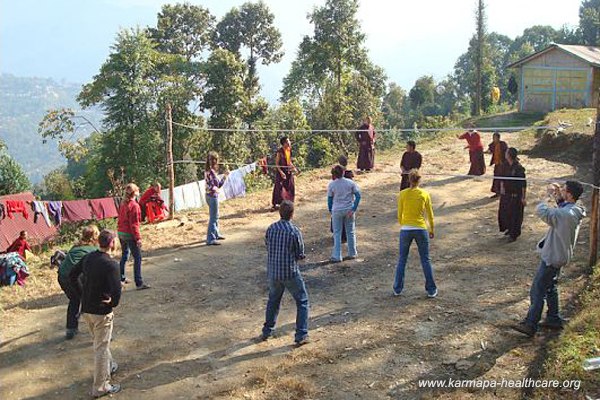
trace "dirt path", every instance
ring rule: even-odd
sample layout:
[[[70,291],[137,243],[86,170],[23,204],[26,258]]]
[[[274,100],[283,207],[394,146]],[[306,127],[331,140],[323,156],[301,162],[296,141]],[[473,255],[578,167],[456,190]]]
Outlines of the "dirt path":
[[[121,368],[114,380],[123,384],[124,391],[114,397],[126,399],[184,399],[199,398],[280,399],[311,398],[328,399],[499,398],[521,398],[523,391],[478,391],[452,390],[432,392],[418,387],[418,379],[518,379],[536,375],[535,363],[547,336],[529,340],[510,332],[505,326],[523,317],[528,305],[527,291],[539,259],[532,249],[546,227],[533,216],[535,204],[545,190],[543,185],[531,185],[522,238],[511,244],[496,230],[497,201],[488,199],[491,180],[469,181],[453,178],[426,179],[426,188],[432,195],[436,220],[436,237],[430,246],[440,297],[427,300],[415,245],[411,251],[404,294],[396,299],[390,293],[398,251],[398,233],[395,200],[399,185],[398,176],[384,172],[397,172],[399,156],[379,162],[377,172],[356,178],[364,194],[357,221],[359,260],[333,265],[326,263],[332,247],[325,191],[329,176],[321,170],[299,178],[296,222],[304,233],[308,259],[302,268],[311,300],[310,344],[299,349],[292,348],[295,313],[294,301],[286,294],[278,323],[278,337],[265,343],[254,343],[263,322],[266,300],[264,232],[277,215],[263,211],[271,194],[260,193],[226,203],[222,211],[222,231],[228,236],[222,247],[205,247],[201,242],[205,235],[206,209],[189,214],[194,222],[178,228],[145,227],[144,277],[154,288],[143,292],[127,289],[115,314],[115,339],[111,349]],[[91,384],[92,358],[91,337],[81,325],[82,334],[69,343],[63,340],[66,302],[57,285],[48,298],[23,302],[4,312],[0,350],[0,399],[86,399]],[[422,151],[426,164],[424,172],[465,173],[468,158],[459,142],[443,138]],[[531,177],[571,176],[576,172],[572,166],[540,159],[522,159]],[[567,272],[562,284],[562,299],[568,303],[570,294],[583,283],[581,262]],[[580,244],[587,242],[587,228],[582,231]],[[582,259],[587,246],[577,249]]]

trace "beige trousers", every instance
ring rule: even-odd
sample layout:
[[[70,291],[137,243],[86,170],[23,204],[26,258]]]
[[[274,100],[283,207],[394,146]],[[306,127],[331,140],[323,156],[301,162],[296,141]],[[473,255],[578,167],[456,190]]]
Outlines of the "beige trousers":
[[[106,392],[111,388],[110,381],[112,356],[109,348],[110,344],[113,327],[113,313],[102,315],[89,314],[85,313],[83,317],[87,324],[92,335],[95,357],[95,361],[94,380],[92,390],[92,396],[98,396]]]

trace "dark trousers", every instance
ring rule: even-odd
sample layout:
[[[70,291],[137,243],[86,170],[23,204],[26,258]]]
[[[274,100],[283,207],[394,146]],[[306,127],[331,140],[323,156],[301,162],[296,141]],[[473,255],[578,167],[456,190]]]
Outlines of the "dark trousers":
[[[522,197],[519,195],[509,195],[501,195],[498,214],[499,230],[503,232],[508,230],[508,234],[510,237],[515,239],[521,235],[521,232],[524,214],[524,207],[522,203]]]
[[[60,286],[65,294],[69,300],[68,309],[67,307],[66,328],[68,330],[74,330],[78,329],[78,320],[80,312],[80,305],[81,299],[72,285],[68,277],[63,277],[59,275],[58,280]]]

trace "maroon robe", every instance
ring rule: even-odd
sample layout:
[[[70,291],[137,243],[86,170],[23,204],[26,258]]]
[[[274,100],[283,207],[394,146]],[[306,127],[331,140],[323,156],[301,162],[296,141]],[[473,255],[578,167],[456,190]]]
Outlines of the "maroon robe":
[[[374,168],[374,148],[376,133],[373,126],[369,124],[363,124],[355,133],[356,140],[358,141],[359,147],[359,153],[357,163],[357,168],[360,170],[370,170]]]
[[[401,166],[406,172],[402,174],[401,185],[401,190],[405,189],[410,187],[408,176],[408,172],[412,169],[420,169],[422,164],[422,157],[420,153],[416,151],[412,152],[405,152],[402,157],[401,162]]]
[[[281,177],[279,170],[275,170],[275,182],[272,197],[272,203],[274,207],[281,204],[285,200],[289,200],[293,202],[295,197],[295,189],[294,176],[291,168],[281,168],[285,176],[285,179]],[[277,153],[279,161],[278,165],[282,167],[287,167],[291,166],[287,162],[283,148],[280,148]]]
[[[499,230],[503,232],[506,231],[507,235],[514,239],[521,235],[521,231],[524,214],[524,207],[522,202],[523,196],[523,190],[527,185],[526,181],[514,180],[501,180],[504,189],[501,194],[498,215]],[[502,172],[504,176],[525,178],[526,176],[524,167],[519,162],[514,162],[512,166],[505,162]]]
[[[495,150],[496,142],[489,143],[488,149],[491,154],[490,166],[494,166],[494,176],[502,176],[503,167],[503,163],[505,163],[505,154],[508,148],[507,143],[503,141],[499,141],[499,144],[501,151],[500,161],[495,159]],[[492,184],[491,191],[492,192],[500,196],[500,180],[494,179]]]

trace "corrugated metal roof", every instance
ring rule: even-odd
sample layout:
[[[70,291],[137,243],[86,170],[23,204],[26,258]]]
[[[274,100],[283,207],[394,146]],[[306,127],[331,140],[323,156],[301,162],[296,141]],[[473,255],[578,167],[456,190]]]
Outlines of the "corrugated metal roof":
[[[575,45],[552,44],[544,49],[521,59],[507,66],[507,68],[512,68],[517,67],[553,49],[559,49],[568,53],[596,67],[600,67],[600,47],[593,46]]]
[[[43,217],[39,217],[37,223],[34,222],[34,214],[32,210],[28,209],[29,216],[26,220],[22,214],[15,214],[13,219],[6,217],[0,221],[0,251],[4,251],[19,235],[20,231],[24,230],[28,232],[29,239],[28,240],[30,244],[41,244],[56,236],[59,230],[54,226],[48,226]],[[26,202],[31,202],[35,200],[34,195],[30,192],[3,196],[0,196],[0,202],[5,204],[6,200],[18,200]]]

